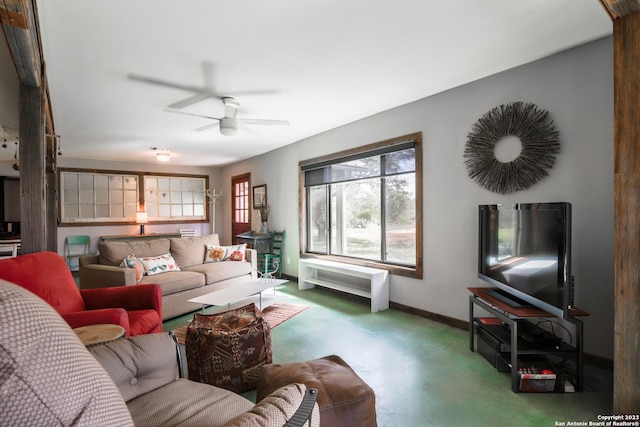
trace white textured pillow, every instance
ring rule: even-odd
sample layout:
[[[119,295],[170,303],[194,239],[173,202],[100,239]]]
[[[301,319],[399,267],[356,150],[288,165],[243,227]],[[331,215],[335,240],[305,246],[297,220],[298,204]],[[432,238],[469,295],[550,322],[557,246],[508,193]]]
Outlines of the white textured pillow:
[[[157,274],[173,271],[181,271],[171,254],[165,254],[153,257],[142,257],[138,258],[144,266],[147,275],[151,276]]]

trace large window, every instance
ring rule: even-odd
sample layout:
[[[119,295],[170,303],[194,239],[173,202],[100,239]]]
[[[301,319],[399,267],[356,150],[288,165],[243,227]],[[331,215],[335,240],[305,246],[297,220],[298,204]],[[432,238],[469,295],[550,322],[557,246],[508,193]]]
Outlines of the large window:
[[[178,222],[183,223],[208,221],[206,193],[208,185],[208,177],[201,175],[150,174],[142,172],[129,172],[64,168],[59,168],[60,198],[60,225],[78,225],[135,224],[136,211],[143,210],[147,211],[149,221],[156,223],[165,223]]]
[[[300,163],[301,181],[304,196],[303,213],[305,235],[302,244],[305,253],[318,256],[339,257],[349,262],[365,264],[377,264],[395,273],[418,277],[422,276],[421,223],[421,134],[417,133],[317,159],[308,160]]]

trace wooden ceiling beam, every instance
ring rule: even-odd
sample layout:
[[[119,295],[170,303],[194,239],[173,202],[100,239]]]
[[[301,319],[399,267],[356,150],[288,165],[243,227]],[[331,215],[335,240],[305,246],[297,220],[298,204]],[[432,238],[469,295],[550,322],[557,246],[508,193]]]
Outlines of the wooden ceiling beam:
[[[44,85],[44,96],[47,133],[55,134],[51,101],[42,51],[36,4],[35,0],[0,0],[0,23],[8,43],[14,63],[21,85],[32,87],[39,87]]]
[[[21,84],[32,87],[40,87],[42,83],[42,60],[38,30],[34,9],[35,5],[29,0],[0,0],[0,19],[16,68]]]
[[[612,20],[618,19],[640,11],[640,0],[600,0],[600,2],[608,13]]]

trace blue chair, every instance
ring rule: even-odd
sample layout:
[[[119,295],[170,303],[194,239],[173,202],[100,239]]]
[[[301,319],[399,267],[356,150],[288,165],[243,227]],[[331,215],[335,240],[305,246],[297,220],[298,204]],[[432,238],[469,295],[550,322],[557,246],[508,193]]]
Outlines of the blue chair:
[[[91,255],[90,250],[90,236],[86,235],[74,235],[70,236],[67,236],[65,240],[65,248],[64,253],[67,265],[70,270],[72,270],[72,259],[81,257]],[[77,265],[73,265],[74,268]]]

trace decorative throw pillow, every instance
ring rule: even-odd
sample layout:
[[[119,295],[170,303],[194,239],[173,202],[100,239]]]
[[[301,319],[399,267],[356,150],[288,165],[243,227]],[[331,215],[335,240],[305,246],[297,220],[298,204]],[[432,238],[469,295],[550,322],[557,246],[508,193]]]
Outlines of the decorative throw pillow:
[[[222,261],[226,260],[237,261],[243,261],[246,249],[246,244],[235,245],[231,246],[222,246],[212,245],[208,244],[206,250],[204,263],[208,263]]]
[[[145,273],[145,267],[141,262],[134,254],[130,254],[123,260],[119,267],[124,268],[134,268],[136,275],[136,283],[139,283]]]
[[[225,247],[214,245],[206,245],[206,249],[204,263],[209,263],[216,262],[224,260],[226,253]]]
[[[158,256],[152,257],[143,257],[139,259],[144,266],[147,275],[149,276],[166,272],[176,271],[180,271],[179,267],[176,263],[173,256],[169,253]]]

